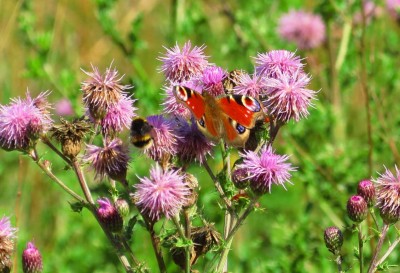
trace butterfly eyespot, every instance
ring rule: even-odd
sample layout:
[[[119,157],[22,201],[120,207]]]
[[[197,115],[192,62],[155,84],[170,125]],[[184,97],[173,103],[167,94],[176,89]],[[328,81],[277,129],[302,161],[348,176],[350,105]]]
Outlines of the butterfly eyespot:
[[[197,122],[201,127],[205,128],[205,121],[203,116],[202,118],[197,121]]]
[[[236,127],[237,132],[240,134],[244,134],[246,132],[246,128],[240,124],[237,124]]]
[[[257,112],[261,111],[261,106],[258,100],[255,99],[250,97],[244,96],[243,96],[241,100],[242,104],[247,108],[253,112]]]

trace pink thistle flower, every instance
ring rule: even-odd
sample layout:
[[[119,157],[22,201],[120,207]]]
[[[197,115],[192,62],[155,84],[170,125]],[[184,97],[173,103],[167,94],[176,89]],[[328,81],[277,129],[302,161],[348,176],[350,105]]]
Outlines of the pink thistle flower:
[[[123,221],[122,217],[119,213],[115,206],[106,198],[101,198],[97,200],[99,207],[96,211],[98,217],[100,221],[109,231],[114,232],[119,232],[122,230],[123,226]]]
[[[385,166],[385,173],[381,174],[377,179],[372,182],[376,182],[376,195],[377,201],[376,205],[379,209],[382,217],[386,223],[393,223],[397,222],[400,218],[400,172],[396,165],[395,167],[396,173],[394,174],[389,170]]]
[[[243,180],[250,179],[250,186],[255,192],[263,194],[267,192],[271,192],[271,188],[272,184],[280,185],[284,187],[285,182],[292,184],[289,180],[291,176],[290,172],[297,170],[290,164],[285,161],[289,160],[287,155],[283,155],[283,156],[275,154],[272,148],[264,146],[258,154],[252,151],[248,151],[239,154],[243,158],[243,162],[235,167],[238,169],[245,169],[247,172],[247,176],[240,178]]]
[[[255,61],[256,65],[255,70],[258,75],[262,75],[268,78],[277,78],[277,75],[284,74],[292,74],[304,67],[304,65],[301,61],[300,57],[295,55],[295,53],[290,51],[284,50],[273,50],[266,53],[258,53]]]
[[[44,98],[47,93],[41,93],[36,99],[32,99],[27,92],[27,99],[24,100],[20,98],[14,98],[10,104],[5,106],[0,106],[0,144],[2,148],[10,150],[16,149],[20,149],[24,150],[28,148],[31,140],[36,140],[42,132],[44,134],[52,127],[52,121],[46,109],[49,107],[44,104]]]
[[[177,140],[177,154],[181,161],[186,162],[190,162],[197,161],[201,164],[206,160],[206,156],[210,153],[214,145],[214,144],[207,139],[199,130],[195,121],[190,124],[185,120],[179,119],[176,125],[176,135],[181,136]]]
[[[128,148],[124,145],[120,139],[116,138],[108,143],[106,143],[104,147],[100,147],[93,145],[87,145],[86,155],[83,158],[84,161],[90,163],[91,167],[95,172],[95,179],[102,180],[107,176],[108,176],[112,179],[119,181],[126,184],[126,176],[128,165],[130,159],[128,151]]]
[[[102,130],[103,134],[108,136],[113,135],[117,132],[122,132],[125,128],[129,129],[132,119],[136,116],[135,112],[137,108],[133,106],[134,101],[132,98],[125,95],[122,95],[119,101],[114,105],[110,107],[104,117],[101,121]]]
[[[325,25],[323,21],[321,16],[311,13],[303,11],[290,11],[289,13],[285,14],[280,18],[279,23],[278,31],[280,36],[285,40],[295,43],[299,49],[310,49],[315,48],[319,46],[324,42],[325,38]]]
[[[118,71],[114,68],[113,70],[111,66],[107,68],[105,73],[101,75],[97,67],[92,65],[93,72],[88,72],[81,70],[90,78],[82,83],[81,89],[83,92],[83,101],[90,114],[94,119],[99,120],[104,117],[111,106],[115,106],[119,101],[126,90],[127,90],[133,87],[129,85],[123,85],[120,83],[123,77],[124,76],[119,76]]]
[[[22,258],[22,262],[23,272],[26,273],[41,273],[43,269],[42,257],[39,251],[32,242],[28,242],[26,249],[23,251]]]
[[[234,93],[237,94],[255,97],[257,98],[263,90],[265,88],[263,79],[258,75],[256,74],[250,75],[246,73],[244,73],[239,76],[237,85],[233,88]]]
[[[135,202],[143,214],[147,216],[154,221],[159,220],[163,215],[168,219],[169,219],[178,214],[182,207],[187,201],[188,197],[190,194],[190,190],[184,182],[184,176],[180,175],[177,170],[168,170],[164,171],[157,165],[150,170],[150,177],[140,178],[140,182],[133,186],[137,189],[134,195]]]
[[[194,76],[200,75],[205,68],[207,67],[208,63],[207,59],[208,57],[204,55],[204,45],[200,47],[194,46],[191,50],[191,41],[186,42],[181,50],[177,44],[173,48],[169,49],[164,47],[167,51],[165,55],[158,59],[163,62],[160,70],[164,73],[165,77],[170,81],[174,83],[179,83],[188,80]]]
[[[160,161],[166,156],[176,155],[177,149],[177,138],[179,137],[174,134],[174,129],[175,125],[173,121],[164,117],[161,115],[154,115],[146,118],[149,124],[153,127],[154,137],[154,144],[144,151],[151,158],[156,161]]]
[[[204,89],[208,92],[214,96],[218,96],[224,94],[223,80],[227,77],[227,72],[223,69],[221,67],[215,66],[209,66],[203,70],[203,73],[201,79],[204,85]]]
[[[270,115],[274,116],[279,120],[283,122],[287,122],[291,119],[293,119],[297,122],[302,118],[309,115],[308,107],[313,106],[312,101],[316,96],[316,92],[306,88],[310,81],[309,76],[300,71],[298,71],[292,75],[288,74],[281,74],[277,79],[270,78],[265,81],[267,99],[264,103],[269,112]]]
[[[161,106],[164,106],[164,113],[168,114],[172,114],[183,117],[187,119],[191,117],[191,112],[182,104],[177,102],[172,90],[173,90],[173,85],[169,85],[165,87],[164,86],[165,96],[164,101]],[[197,79],[196,78],[192,78],[191,80],[180,83],[180,85],[194,90],[200,93],[202,93],[203,87],[202,83]]]
[[[70,116],[74,115],[74,111],[71,104],[70,100],[66,99],[68,98],[64,98],[55,103],[55,113],[60,116]]]
[[[11,257],[14,251],[15,244],[14,239],[15,241],[17,229],[11,226],[11,224],[9,218],[5,216],[3,216],[0,220],[0,272],[6,272],[6,268],[11,269],[12,263]]]
[[[400,17],[400,0],[386,0],[386,7],[389,13],[394,19],[398,20]]]

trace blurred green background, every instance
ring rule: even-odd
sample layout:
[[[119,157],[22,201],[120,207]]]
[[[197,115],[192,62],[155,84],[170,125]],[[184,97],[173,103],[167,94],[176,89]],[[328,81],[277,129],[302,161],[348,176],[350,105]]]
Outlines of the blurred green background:
[[[324,246],[323,232],[326,227],[336,225],[345,232],[345,269],[358,273],[358,265],[353,253],[357,241],[350,229],[351,223],[346,216],[345,206],[349,196],[356,193],[357,183],[363,179],[373,177],[384,170],[384,165],[391,169],[400,162],[399,147],[400,124],[399,105],[399,24],[386,10],[384,1],[374,2],[380,12],[365,25],[352,23],[353,15],[360,11],[361,1],[285,1],[229,1],[159,0],[25,1],[0,0],[0,104],[7,104],[13,96],[23,96],[27,88],[35,95],[44,90],[53,90],[49,98],[53,103],[62,98],[70,99],[77,114],[82,114],[80,83],[87,76],[79,69],[90,70],[90,63],[104,71],[112,62],[121,74],[125,74],[124,83],[134,85],[133,93],[137,101],[138,113],[144,116],[161,112],[163,76],[159,71],[161,62],[156,59],[177,41],[180,46],[188,40],[199,46],[204,44],[210,61],[228,70],[238,68],[252,72],[254,68],[253,56],[274,49],[296,50],[296,46],[281,39],[277,33],[277,24],[281,15],[293,9],[302,9],[322,14],[327,27],[327,38],[324,44],[316,49],[304,51],[297,50],[297,54],[305,58],[307,72],[313,77],[311,89],[319,90],[318,99],[308,118],[297,123],[290,122],[280,132],[274,146],[280,154],[290,154],[290,160],[298,169],[287,189],[273,188],[272,193],[261,198],[266,210],[252,214],[235,239],[229,259],[230,272],[335,272],[333,257]],[[43,254],[45,272],[122,272],[122,268],[102,232],[88,212],[76,213],[71,211],[69,204],[70,198],[40,172],[37,166],[16,152],[0,152],[0,215],[8,215],[19,229],[14,272],[21,272],[20,255],[27,242],[32,239]],[[189,171],[201,178],[200,206],[204,205],[204,215],[221,230],[223,219],[222,213],[216,209],[218,199],[211,182],[203,169],[194,166]],[[139,229],[132,245],[134,251],[155,273],[157,267],[148,235]],[[72,173],[64,170],[64,166],[58,158],[42,149],[46,158],[52,161],[54,172],[76,191],[81,192]],[[131,182],[148,173],[149,161],[132,149],[133,160],[128,174]],[[107,192],[106,186],[92,182],[91,186],[99,195]],[[400,260],[398,252],[394,252],[389,259],[389,264],[398,264]],[[339,52],[344,53],[343,65],[335,67]],[[219,157],[210,160],[216,170],[220,168]],[[178,268],[169,261],[169,272],[178,272]],[[367,103],[371,113],[370,121],[367,116]],[[395,268],[390,272],[400,272]]]

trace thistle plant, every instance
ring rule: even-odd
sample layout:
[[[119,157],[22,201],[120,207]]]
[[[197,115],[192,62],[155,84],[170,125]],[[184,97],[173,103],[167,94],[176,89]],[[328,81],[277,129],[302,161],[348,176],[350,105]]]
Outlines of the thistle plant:
[[[51,115],[50,92],[43,92],[38,96],[12,99],[11,104],[0,107],[0,143],[3,149],[18,151],[28,156],[53,181],[76,201],[73,207],[75,211],[88,210],[97,221],[113,248],[126,272],[149,272],[146,261],[139,260],[132,251],[131,242],[137,242],[134,230],[143,228],[148,232],[160,272],[167,272],[166,254],[185,272],[228,272],[229,268],[229,255],[236,234],[250,214],[262,211],[258,200],[274,193],[274,187],[281,187],[290,191],[297,168],[291,164],[289,155],[281,154],[273,147],[279,131],[290,121],[299,122],[310,114],[309,110],[318,93],[308,88],[311,78],[304,70],[305,65],[302,59],[293,52],[278,50],[258,54],[255,58],[255,70],[249,72],[240,69],[237,78],[223,68],[210,63],[204,52],[205,46],[193,46],[189,40],[181,47],[177,44],[158,57],[161,62],[160,70],[165,76],[163,109],[161,113],[153,113],[131,128],[132,120],[137,119],[136,113],[141,108],[135,105],[142,99],[131,92],[133,86],[123,84],[124,79],[112,64],[103,72],[92,64],[92,72],[83,71],[87,77],[81,84],[82,105],[85,113],[84,117],[58,118]],[[224,125],[235,127],[221,135],[240,137],[242,130],[248,130],[249,134],[240,147],[233,147],[224,142],[224,138],[217,140],[209,138],[203,133],[209,124],[207,120],[201,120],[179,104],[172,89],[177,85],[193,89],[197,96],[213,96],[218,103],[218,98],[228,96],[233,112],[240,112],[252,99],[260,103],[261,119],[254,121],[255,126],[246,129],[232,114]],[[199,207],[200,185],[208,181],[199,181],[197,173],[192,173],[192,165],[198,165],[209,177],[219,198],[219,203],[205,204],[219,211],[224,220],[224,225],[220,230]],[[73,175],[82,192],[76,192],[62,180],[46,158],[48,153],[41,153],[36,147],[40,141],[51,151],[61,158]],[[43,267],[41,255],[31,241],[23,255],[24,272],[41,272]],[[146,175],[136,175],[129,162],[146,156],[153,162]],[[331,231],[326,234],[327,245],[337,254],[343,236],[337,232]],[[109,195],[100,194],[92,190],[90,180],[104,184],[109,190]],[[210,158],[219,154],[221,161],[220,168],[213,169],[209,164]],[[14,238],[14,232],[4,221],[5,241]],[[130,142],[135,143],[136,139],[147,141],[142,150],[128,146]],[[392,211],[378,197],[378,203],[386,214]],[[8,253],[4,247],[4,261],[9,261],[12,245],[10,241]],[[362,216],[357,209],[353,216],[358,220]],[[146,124],[145,129],[137,128],[138,124]],[[193,107],[209,107],[199,104],[194,103]],[[161,231],[156,225],[163,221]],[[198,261],[205,259],[202,267]],[[247,115],[238,119],[249,119]],[[351,203],[350,208],[359,206]],[[130,138],[126,134],[130,130]]]

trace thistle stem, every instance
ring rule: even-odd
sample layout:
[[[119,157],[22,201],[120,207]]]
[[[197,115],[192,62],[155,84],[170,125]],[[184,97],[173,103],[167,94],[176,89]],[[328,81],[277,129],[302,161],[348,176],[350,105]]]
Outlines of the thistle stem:
[[[190,236],[189,238],[186,238],[185,234],[182,227],[179,222],[178,217],[176,214],[172,219],[174,223],[177,228],[178,233],[182,239],[186,240],[190,240]],[[190,273],[190,248],[189,246],[185,246],[185,273]]]
[[[337,264],[338,272],[339,273],[344,273],[344,271],[342,269],[342,258],[340,254],[339,254],[335,260],[336,264]]]
[[[357,226],[358,236],[359,252],[358,259],[359,257],[360,269],[360,273],[363,273],[363,239],[361,226],[360,222]]]
[[[87,201],[91,204],[94,205],[94,201],[91,195],[91,193],[86,181],[86,180],[78,163],[75,159],[72,163],[73,168],[77,176],[79,182]]]
[[[383,243],[388,231],[389,227],[389,225],[385,223],[382,229],[379,240],[375,249],[373,255],[368,271],[368,273],[372,273],[375,272],[376,269],[379,264],[376,262],[379,253],[382,247]]]
[[[377,266],[384,262],[384,261],[391,253],[395,248],[400,241],[400,237],[398,237],[392,244],[388,249],[386,252],[376,264]]]

